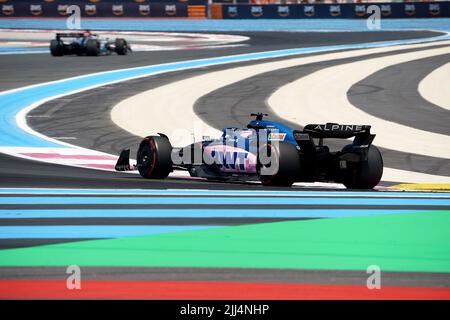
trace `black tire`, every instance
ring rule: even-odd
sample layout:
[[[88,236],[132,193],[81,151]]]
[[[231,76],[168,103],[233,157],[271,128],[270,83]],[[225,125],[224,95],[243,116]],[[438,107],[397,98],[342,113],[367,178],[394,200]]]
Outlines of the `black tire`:
[[[170,142],[167,138],[159,136],[148,136],[140,143],[137,155],[137,167],[141,176],[148,179],[163,179],[167,177],[172,170],[172,162],[171,158],[172,148]]]
[[[383,172],[383,161],[381,153],[377,147],[370,145],[368,152],[368,158],[366,162],[362,162],[357,169],[353,171],[344,179],[343,184],[349,189],[372,189],[380,182]],[[343,148],[342,152],[351,152],[352,145],[348,145]]]
[[[268,186],[291,186],[296,181],[301,169],[299,153],[295,146],[287,142],[279,142],[278,148],[271,144],[266,145],[261,148],[258,158],[258,164],[257,168],[259,177],[263,185]],[[275,162],[274,163],[270,162],[269,166],[262,163],[266,162],[261,160],[261,155],[266,152],[269,157],[273,151],[277,154],[273,158]],[[269,174],[263,172],[263,167],[270,167],[273,165],[279,169]]]
[[[119,38],[118,37],[115,41],[115,52],[119,55],[126,55],[128,52],[128,45],[125,39]]]
[[[87,39],[85,46],[86,46],[86,54],[89,56],[98,56],[100,53],[100,44],[98,40],[94,39]]]
[[[50,41],[50,51],[52,56],[63,56],[64,54],[64,48],[62,44],[58,41],[54,39]]]

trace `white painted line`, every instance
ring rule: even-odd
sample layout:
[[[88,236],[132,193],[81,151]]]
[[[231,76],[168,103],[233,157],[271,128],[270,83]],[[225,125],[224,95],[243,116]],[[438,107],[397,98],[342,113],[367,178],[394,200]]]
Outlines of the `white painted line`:
[[[32,54],[39,54],[48,53],[48,50],[38,50],[28,51],[24,50],[22,51],[10,51],[0,52],[0,55],[15,55]]]
[[[59,164],[78,167],[101,170],[105,170],[109,171],[113,170],[115,164],[118,157],[113,155],[107,154],[99,151],[81,148],[75,148],[71,147],[63,148],[52,148],[30,147],[0,147],[0,152],[13,156],[36,161]],[[96,165],[100,167],[93,168],[92,165]]]
[[[117,156],[90,149],[78,148],[53,148],[31,147],[0,147],[0,152],[13,156],[35,161],[58,164],[95,170],[110,171],[114,171],[114,167],[118,158]],[[169,176],[173,178],[193,179],[187,171],[178,170],[174,170]],[[138,174],[138,171],[126,171],[126,173],[133,174]],[[136,160],[130,159],[131,164],[136,163]],[[104,157],[109,157],[113,159],[104,159]],[[194,178],[198,180],[203,178]]]
[[[438,68],[437,68],[430,73],[420,82],[418,86],[418,90],[421,96],[426,100],[433,104],[445,109],[450,110],[450,62]],[[449,125],[450,127],[450,118],[449,120]]]
[[[399,182],[410,183],[422,183],[429,184],[427,183],[440,184],[446,184],[450,183],[450,177],[429,174],[416,172],[397,169],[391,168],[384,168],[383,172],[383,176],[382,180],[385,181]]]

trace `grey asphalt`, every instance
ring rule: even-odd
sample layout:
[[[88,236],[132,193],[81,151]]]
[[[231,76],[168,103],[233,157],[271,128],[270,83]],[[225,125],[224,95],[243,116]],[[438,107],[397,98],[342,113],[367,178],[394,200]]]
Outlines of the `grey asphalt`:
[[[158,51],[150,52],[135,52],[126,56],[113,55],[100,57],[84,57],[70,56],[54,58],[47,54],[17,55],[2,55],[0,61],[0,91],[28,85],[96,72],[171,62],[236,54],[284,49],[303,47],[321,46],[391,40],[410,39],[435,36],[441,33],[428,31],[384,31],[382,32],[316,32],[312,33],[296,32],[230,32],[226,34],[235,34],[249,36],[250,40],[241,43],[249,45],[244,47],[197,50]]]
[[[373,74],[352,86],[348,93],[349,101],[355,106],[368,113],[380,118],[426,131],[447,135],[450,135],[450,111],[441,107],[434,105],[423,98],[418,91],[418,85],[429,73],[450,61],[450,54],[446,54],[423,59],[415,60],[408,62],[399,64],[385,68]],[[450,176],[450,167],[447,167],[447,172]]]
[[[122,267],[81,267],[81,274],[82,280],[109,280],[113,279],[130,280],[190,281],[231,281],[254,282],[296,283],[313,284],[337,284],[366,285],[368,276],[365,270],[352,271],[336,270],[306,270],[284,269],[224,268],[163,268],[153,267],[149,268],[137,267],[126,268]],[[446,273],[398,272],[382,271],[382,286],[419,286],[441,288],[450,288],[450,279]],[[52,279],[66,281],[67,277],[66,268],[62,267],[0,267],[0,279]]]
[[[3,154],[0,154],[0,188],[72,188],[117,189],[190,189],[229,190],[285,190],[288,188],[282,187],[265,187],[259,184],[239,182],[233,182],[225,183],[183,178],[169,178],[162,180],[150,180],[144,179],[137,174],[132,174],[121,172],[104,171],[46,163],[18,158]],[[300,190],[311,190],[311,188],[293,186],[293,188]]]

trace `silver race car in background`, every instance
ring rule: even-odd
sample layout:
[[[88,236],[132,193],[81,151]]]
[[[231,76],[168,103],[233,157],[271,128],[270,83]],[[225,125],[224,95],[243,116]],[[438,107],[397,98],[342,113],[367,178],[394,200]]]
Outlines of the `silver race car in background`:
[[[77,55],[97,56],[102,55],[108,55],[114,52],[120,55],[125,55],[129,52],[131,52],[131,47],[125,39],[121,38],[117,38],[113,40],[106,38],[101,38],[97,34],[93,34],[88,29],[87,31],[81,32],[57,33],[54,40],[53,38],[50,42],[50,51],[52,56]]]

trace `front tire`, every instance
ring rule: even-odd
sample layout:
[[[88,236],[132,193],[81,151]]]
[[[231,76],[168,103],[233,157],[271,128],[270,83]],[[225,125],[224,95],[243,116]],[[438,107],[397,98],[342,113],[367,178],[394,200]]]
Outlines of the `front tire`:
[[[141,176],[148,179],[165,179],[172,171],[172,162],[171,158],[172,148],[170,142],[167,138],[159,136],[147,136],[140,144],[137,154],[137,167]]]
[[[126,55],[128,51],[128,45],[125,39],[119,38],[118,37],[115,41],[115,52],[119,55]]]
[[[361,162],[358,167],[346,176],[343,183],[348,189],[373,189],[380,182],[383,172],[383,161],[381,153],[377,147],[371,145],[368,150],[367,161]],[[348,151],[351,147],[351,145],[344,147],[343,152]]]

